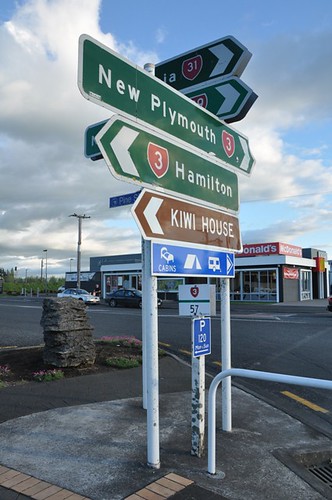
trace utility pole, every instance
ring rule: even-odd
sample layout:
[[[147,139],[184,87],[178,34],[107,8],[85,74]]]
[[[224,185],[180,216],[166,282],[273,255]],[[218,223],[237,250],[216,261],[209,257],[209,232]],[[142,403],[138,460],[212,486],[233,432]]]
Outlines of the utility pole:
[[[78,234],[77,255],[77,288],[80,288],[80,282],[81,262],[81,244],[82,224],[82,219],[87,219],[91,217],[84,214],[82,216],[75,213],[68,216],[71,217],[76,217],[78,220]]]

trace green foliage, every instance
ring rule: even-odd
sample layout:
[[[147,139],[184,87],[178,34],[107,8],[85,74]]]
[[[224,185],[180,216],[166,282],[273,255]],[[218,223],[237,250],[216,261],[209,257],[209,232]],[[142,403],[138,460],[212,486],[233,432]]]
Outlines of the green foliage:
[[[141,364],[141,360],[136,358],[118,357],[120,358],[107,358],[104,363],[108,366],[118,368],[124,369],[131,368],[139,367]]]
[[[54,369],[52,370],[41,370],[33,373],[33,380],[39,382],[45,382],[62,379],[64,376],[64,372],[61,370]]]
[[[3,293],[11,295],[20,295],[25,290],[28,295],[32,293],[33,295],[37,295],[37,293],[45,293],[46,289],[46,284],[45,279],[41,280],[40,277],[36,277],[31,276],[26,278],[14,278],[14,273],[6,271],[4,276]],[[47,288],[48,293],[56,293],[59,287],[64,285],[64,278],[57,278],[53,276],[48,279]]]

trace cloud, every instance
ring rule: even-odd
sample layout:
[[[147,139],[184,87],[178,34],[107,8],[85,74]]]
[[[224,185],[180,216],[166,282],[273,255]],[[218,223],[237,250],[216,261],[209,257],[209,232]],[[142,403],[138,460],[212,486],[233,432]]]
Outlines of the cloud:
[[[160,57],[153,51],[144,51],[129,40],[121,43],[110,33],[103,33],[99,27],[100,0],[28,0],[19,4],[10,20],[0,25],[0,166],[1,184],[0,215],[1,267],[10,268],[19,265],[39,272],[42,249],[48,248],[50,273],[64,273],[69,267],[69,259],[76,256],[77,224],[69,215],[74,212],[91,216],[83,225],[82,265],[87,270],[90,256],[140,252],[141,238],[128,208],[109,210],[108,197],[135,191],[135,187],[113,179],[103,160],[94,162],[83,157],[83,139],[85,127],[110,117],[108,110],[84,100],[77,87],[78,37],[85,32],[143,67],[145,62],[157,62]],[[326,62],[332,59],[331,33],[306,34],[302,38],[290,36],[271,40],[250,48],[255,55],[241,78],[260,96],[246,118],[234,127],[249,135],[252,152],[257,162],[251,177],[239,176],[244,234],[255,241],[285,239],[292,240],[325,225],[331,214],[331,204],[323,193],[332,191],[329,139],[313,138],[306,148],[294,137],[290,141],[289,132],[306,130],[309,123],[313,126],[329,119],[332,100],[329,86],[332,79],[332,66]],[[252,200],[264,200],[264,221],[259,222]],[[162,44],[167,34],[163,27],[154,31],[157,43]],[[301,206],[303,216],[296,212]],[[280,211],[276,219],[274,211]],[[312,194],[307,200],[305,193]]]

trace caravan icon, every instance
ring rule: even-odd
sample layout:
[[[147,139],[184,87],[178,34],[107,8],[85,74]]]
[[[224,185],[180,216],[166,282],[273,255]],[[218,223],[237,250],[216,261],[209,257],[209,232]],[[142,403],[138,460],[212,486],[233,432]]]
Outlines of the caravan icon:
[[[218,269],[218,271],[221,271],[220,261],[219,257],[214,257],[210,256],[208,260],[208,268],[214,271],[215,273]]]

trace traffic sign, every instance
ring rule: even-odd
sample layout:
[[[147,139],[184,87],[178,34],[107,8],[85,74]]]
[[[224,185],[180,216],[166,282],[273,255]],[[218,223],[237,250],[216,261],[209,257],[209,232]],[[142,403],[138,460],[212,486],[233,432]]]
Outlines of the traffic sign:
[[[214,155],[221,165],[233,167],[249,175],[254,164],[254,159],[250,152],[248,139],[187,97],[172,88],[87,35],[81,35],[79,45],[79,61],[78,86],[83,96],[95,103],[129,118],[134,118],[162,130],[166,134],[170,134],[198,149]]]
[[[240,252],[242,247],[238,219],[234,216],[219,210],[210,209],[206,207],[144,189],[132,208],[132,212],[138,226],[144,238],[168,241],[174,241],[221,249],[231,250],[235,252]]]
[[[162,243],[152,242],[152,275],[159,276],[181,276],[214,277],[224,277],[233,278],[235,275],[234,253],[225,252],[188,246],[182,246],[166,243]]]
[[[179,314],[181,316],[189,316],[216,315],[216,289],[215,285],[203,284],[193,284],[189,285],[179,285],[178,290]]]
[[[125,194],[127,195],[121,195],[113,197],[110,198],[109,203],[109,208],[122,207],[120,206],[132,205],[136,200],[141,192],[142,191],[136,191],[136,192]]]
[[[193,355],[194,357],[198,357],[203,355],[207,355],[211,354],[211,318],[207,317],[202,317],[198,318],[192,318],[192,333]]]
[[[155,75],[162,80],[177,90],[181,90],[202,82],[207,82],[213,78],[231,75],[241,76],[252,55],[237,39],[231,36],[227,36],[170,59],[157,64],[155,68]]]
[[[237,76],[224,79],[217,79],[210,82],[187,89],[182,92],[209,111],[228,123],[238,121],[244,118],[258,96],[241,80]]]
[[[85,131],[84,142],[84,153],[85,157],[92,159],[93,161],[98,160],[103,158],[99,148],[95,140],[97,134],[104,126],[108,122],[105,120],[88,126]]]
[[[192,149],[184,143],[177,142],[175,138],[169,139],[160,133],[139,123],[114,115],[96,137],[96,141],[111,172],[118,179],[140,185],[142,187],[155,188],[175,195],[182,194],[186,199],[201,200],[212,206],[220,207],[235,212],[239,211],[238,177],[235,173],[216,164],[215,158]]]

